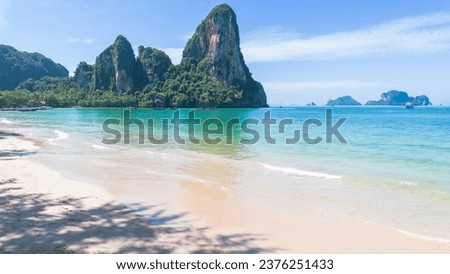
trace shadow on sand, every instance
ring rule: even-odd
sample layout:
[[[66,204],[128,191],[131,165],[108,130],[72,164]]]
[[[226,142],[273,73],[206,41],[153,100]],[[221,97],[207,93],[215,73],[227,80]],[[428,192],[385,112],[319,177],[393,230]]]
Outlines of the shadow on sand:
[[[18,137],[23,135],[16,133],[6,132],[0,131],[0,139],[4,139],[6,137]]]
[[[7,158],[20,157],[32,155],[37,153],[35,151],[21,150],[0,150],[0,158]]]
[[[12,150],[0,150],[0,159],[3,160],[12,160],[16,157],[20,157],[29,156],[37,153],[36,152],[36,151],[25,150],[19,149],[14,149]],[[7,132],[0,131],[0,140],[12,137],[23,137],[23,135],[17,133]]]
[[[118,247],[111,252],[118,253],[178,253],[182,250],[191,253],[264,253],[275,252],[275,249],[264,249],[257,246],[256,242],[264,240],[261,235],[247,234],[217,235],[213,237],[207,236],[208,228],[195,228],[187,223],[183,223],[182,219],[186,214],[182,213],[173,215],[169,214],[158,206],[150,207],[144,207],[140,205],[127,206],[114,203],[105,204],[100,207],[83,210],[82,199],[51,199],[45,194],[28,194],[24,195],[20,193],[20,182],[13,178],[0,181],[0,253],[111,253],[105,247],[112,243]],[[150,212],[150,218],[151,222],[139,215],[139,211]]]

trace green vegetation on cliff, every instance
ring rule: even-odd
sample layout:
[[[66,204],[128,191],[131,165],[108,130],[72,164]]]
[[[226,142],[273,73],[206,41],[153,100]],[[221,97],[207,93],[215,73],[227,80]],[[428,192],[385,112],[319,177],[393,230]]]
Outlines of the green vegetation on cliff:
[[[50,59],[39,53],[31,53],[19,51],[10,46],[4,45],[0,45],[0,90],[15,89],[20,83],[29,79],[37,80],[45,76],[66,77],[68,76],[68,72],[66,68],[61,65],[54,62]]]

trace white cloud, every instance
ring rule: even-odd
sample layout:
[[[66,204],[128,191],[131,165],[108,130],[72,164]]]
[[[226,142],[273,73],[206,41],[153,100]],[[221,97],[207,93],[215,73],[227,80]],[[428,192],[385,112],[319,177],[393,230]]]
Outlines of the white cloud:
[[[266,90],[291,91],[298,91],[323,90],[346,89],[359,89],[364,88],[381,86],[381,83],[373,82],[369,82],[350,80],[340,80],[338,81],[299,81],[277,82],[267,82],[263,83]]]
[[[329,60],[360,56],[387,54],[416,54],[433,53],[450,49],[450,13],[438,13],[397,20],[363,29],[305,38],[290,30],[286,30],[278,27],[266,28],[244,37],[241,47],[247,62],[285,61],[290,60]]]
[[[181,62],[182,56],[183,48],[164,48],[160,50],[164,51],[168,56],[169,56],[173,64],[178,64]]]
[[[79,43],[88,44],[92,44],[96,41],[94,39],[90,38],[80,39],[74,38],[73,38],[66,39],[66,42],[71,43]]]
[[[10,1],[8,0],[0,0],[0,27],[6,25],[6,10],[8,7]]]

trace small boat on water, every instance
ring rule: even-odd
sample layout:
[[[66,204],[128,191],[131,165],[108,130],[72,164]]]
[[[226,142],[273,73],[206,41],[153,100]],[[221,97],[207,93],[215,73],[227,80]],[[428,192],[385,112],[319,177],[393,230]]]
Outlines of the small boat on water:
[[[18,109],[16,108],[0,108],[0,111],[15,111]]]
[[[165,110],[165,107],[154,107],[153,110]]]
[[[406,109],[414,109],[414,105],[411,103],[409,102],[404,105]]]
[[[47,106],[42,106],[38,107],[14,107],[4,108],[0,108],[0,111],[11,111],[28,112],[32,112],[40,110],[51,110],[54,108]]]
[[[36,111],[39,109],[37,108],[32,108],[24,107],[22,108],[18,108],[17,111],[22,112],[29,112]]]
[[[19,111],[20,112],[33,112],[39,110],[51,110],[54,108],[47,106],[41,106],[39,107],[26,107],[16,108],[15,110]]]

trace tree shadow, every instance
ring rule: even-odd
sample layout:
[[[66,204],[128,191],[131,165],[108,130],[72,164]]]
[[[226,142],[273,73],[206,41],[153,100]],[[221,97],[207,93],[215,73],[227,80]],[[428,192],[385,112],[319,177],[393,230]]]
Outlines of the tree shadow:
[[[7,137],[18,137],[23,135],[16,133],[6,132],[0,131],[0,139],[5,139]]]
[[[208,236],[208,228],[197,228],[182,219],[187,213],[169,214],[158,206],[144,206],[137,204],[130,207],[117,203],[107,203],[101,206],[88,209],[83,205],[84,198],[74,199],[70,198],[58,199],[51,199],[48,194],[22,194],[20,183],[17,179],[0,180],[0,253],[11,253],[15,254],[28,253],[164,253],[182,253],[267,253],[277,251],[273,249],[260,248],[256,242],[264,239],[261,235],[249,234],[239,234]],[[149,220],[138,214],[141,211],[151,212]],[[110,252],[112,244],[114,250]]]
[[[29,156],[37,153],[35,152],[37,151],[21,150],[0,150],[0,158],[9,158],[20,157]]]
[[[19,149],[14,149],[10,150],[6,149],[8,150],[0,150],[0,160],[11,160],[15,158],[16,157],[20,157],[29,156],[37,153],[35,151]],[[0,131],[0,140],[5,139],[11,137],[23,137],[23,135],[17,133]]]

